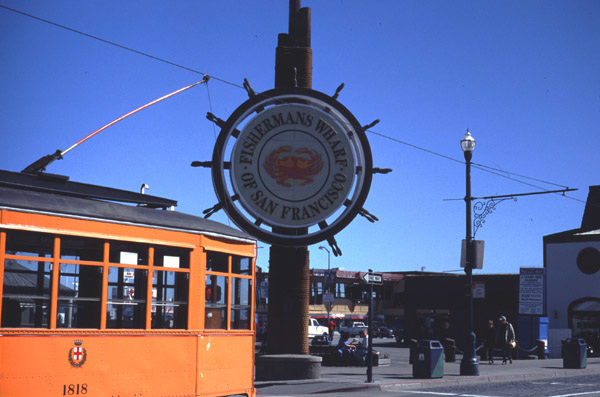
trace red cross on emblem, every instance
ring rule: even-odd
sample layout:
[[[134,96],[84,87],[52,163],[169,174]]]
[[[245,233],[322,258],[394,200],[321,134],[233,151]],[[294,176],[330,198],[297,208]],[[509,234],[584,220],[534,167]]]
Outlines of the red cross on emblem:
[[[81,367],[86,361],[87,357],[87,353],[85,348],[80,345],[84,342],[81,340],[75,340],[75,346],[70,349],[68,355],[68,359],[70,363],[73,367]]]
[[[74,360],[78,361],[82,359],[83,354],[83,350],[81,347],[77,346],[78,347],[74,347],[73,352],[73,356]]]

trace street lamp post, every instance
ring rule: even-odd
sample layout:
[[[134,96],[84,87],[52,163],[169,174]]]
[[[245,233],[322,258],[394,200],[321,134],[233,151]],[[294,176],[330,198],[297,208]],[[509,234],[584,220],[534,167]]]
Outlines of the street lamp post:
[[[330,275],[330,253],[329,249],[324,246],[319,246],[318,248],[327,252],[328,256],[328,264],[327,273],[324,281],[327,288],[325,292],[329,294],[330,290],[330,279],[329,281]],[[330,316],[330,312],[331,304],[328,302],[326,302],[327,316],[327,326],[329,327]],[[330,334],[330,338],[334,337]]]
[[[462,360],[460,364],[460,374],[478,376],[479,374],[479,363],[476,354],[476,339],[473,325],[473,308],[472,285],[473,253],[471,219],[471,184],[470,171],[472,154],[474,150],[476,141],[471,135],[468,129],[465,135],[460,142],[466,162],[466,194],[465,198],[466,206],[466,259],[465,263],[466,283],[467,310],[468,324],[466,343]]]

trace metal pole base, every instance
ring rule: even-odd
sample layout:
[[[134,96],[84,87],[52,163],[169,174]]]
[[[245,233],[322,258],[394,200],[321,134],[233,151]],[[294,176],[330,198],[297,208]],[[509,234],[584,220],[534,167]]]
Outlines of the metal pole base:
[[[460,367],[460,375],[465,376],[479,376],[479,362],[476,357],[470,358],[465,357],[461,360]]]

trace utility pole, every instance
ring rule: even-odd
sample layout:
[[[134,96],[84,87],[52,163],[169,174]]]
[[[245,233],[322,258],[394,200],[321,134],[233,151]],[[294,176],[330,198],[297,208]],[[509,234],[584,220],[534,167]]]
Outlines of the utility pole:
[[[308,332],[310,283],[309,258],[308,247],[289,247],[273,245],[270,249],[269,270],[269,297],[267,331],[267,353],[272,354],[309,354]],[[276,49],[275,76],[275,88],[284,88],[295,87],[312,88],[312,62],[310,8],[301,8],[301,0],[289,0],[289,34],[278,34],[278,45]],[[308,229],[273,228],[279,233],[292,235],[307,234]]]
[[[465,265],[466,281],[466,298],[468,329],[467,327],[466,343],[463,356],[460,365],[460,374],[464,375],[479,376],[479,362],[476,355],[476,339],[474,331],[473,310],[472,281],[472,270],[474,266],[473,249],[471,222],[471,204],[472,200],[471,191],[471,174],[470,176],[472,154],[475,147],[475,140],[467,130],[465,136],[461,141],[461,147],[463,150],[466,163],[466,194],[465,198],[466,208],[466,261]]]
[[[373,383],[373,375],[372,354],[373,348],[372,350],[373,336],[372,330],[373,316],[373,282],[372,278],[373,270],[369,269],[368,271],[369,275],[369,301],[368,324],[368,340],[367,363],[367,379],[366,383]]]

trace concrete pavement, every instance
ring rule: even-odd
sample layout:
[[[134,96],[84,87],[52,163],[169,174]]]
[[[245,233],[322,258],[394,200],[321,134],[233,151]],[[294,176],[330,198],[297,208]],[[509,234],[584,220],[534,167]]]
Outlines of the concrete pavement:
[[[587,368],[581,369],[564,369],[562,359],[553,359],[539,360],[535,359],[521,360],[513,360],[513,364],[501,365],[501,359],[496,359],[494,365],[483,362],[479,364],[480,376],[460,376],[460,362],[461,356],[457,355],[456,362],[444,363],[444,374],[442,378],[426,379],[417,379],[412,376],[412,367],[409,363],[409,349],[404,347],[396,347],[393,343],[377,340],[373,348],[389,355],[391,359],[391,365],[373,368],[373,383],[367,383],[366,367],[332,367],[322,366],[320,380],[273,381],[255,382],[258,394],[294,395],[300,388],[304,394],[342,393],[375,391],[414,390],[435,387],[458,385],[540,379],[569,376],[600,374],[600,358],[587,358]]]

